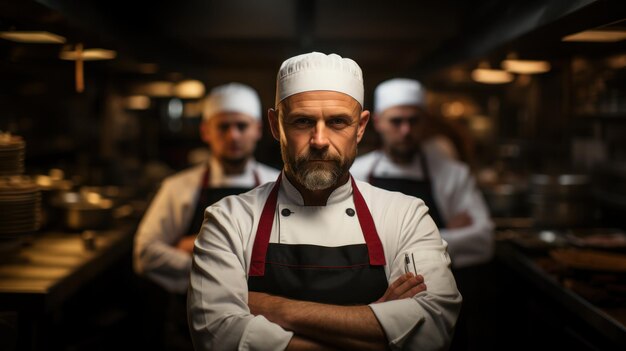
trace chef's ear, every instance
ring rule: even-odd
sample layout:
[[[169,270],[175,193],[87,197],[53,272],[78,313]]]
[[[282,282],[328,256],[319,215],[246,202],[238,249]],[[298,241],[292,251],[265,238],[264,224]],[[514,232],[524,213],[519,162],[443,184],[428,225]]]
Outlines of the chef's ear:
[[[365,131],[368,122],[370,118],[370,112],[367,110],[363,110],[360,115],[359,121],[358,121],[357,142],[358,143],[360,142]]]
[[[268,118],[271,131],[273,136],[275,140],[280,141],[279,124],[279,112],[276,110],[272,108],[271,107],[268,111]]]

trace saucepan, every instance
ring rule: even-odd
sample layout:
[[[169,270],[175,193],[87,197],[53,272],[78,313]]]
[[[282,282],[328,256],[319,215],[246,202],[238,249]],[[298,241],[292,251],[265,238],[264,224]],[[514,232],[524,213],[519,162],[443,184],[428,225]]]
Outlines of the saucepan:
[[[564,173],[559,174],[536,174],[531,177],[529,202],[532,208],[532,213],[536,226],[542,227],[561,228],[570,228],[587,226],[591,224],[595,216],[594,206],[591,201],[590,192],[590,179],[586,174]]]
[[[42,228],[56,227],[58,223],[56,211],[52,203],[60,195],[73,189],[75,185],[71,180],[64,178],[64,172],[59,169],[51,169],[48,174],[44,174],[36,175],[34,178],[42,194],[42,206],[41,210],[42,224]]]
[[[67,192],[59,193],[52,201],[58,221],[67,229],[72,230],[103,229],[109,228],[112,224],[115,218],[114,203],[112,200],[107,198],[96,192],[84,191],[76,192],[72,190]]]
[[[496,184],[485,185],[481,187],[485,200],[490,209],[491,215],[495,217],[521,217],[527,215],[526,196],[526,189],[520,185],[512,183],[498,183]]]

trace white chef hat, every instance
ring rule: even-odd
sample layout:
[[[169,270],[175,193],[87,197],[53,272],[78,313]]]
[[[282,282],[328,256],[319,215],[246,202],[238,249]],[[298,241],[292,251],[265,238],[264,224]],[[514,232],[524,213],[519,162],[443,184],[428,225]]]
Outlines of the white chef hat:
[[[348,58],[343,58],[336,54],[331,54],[327,55],[319,52],[313,52],[295,56],[284,61],[281,66],[277,75],[276,102],[276,106],[283,100],[288,97],[302,92],[324,90],[334,91],[346,94],[352,97],[356,100],[363,106],[364,100],[364,89],[361,69],[356,62]]]
[[[258,120],[261,120],[261,105],[259,97],[256,91],[249,86],[239,83],[233,82],[227,84],[221,85],[213,88],[210,92],[204,103],[203,114],[203,119],[207,120],[219,113],[224,112],[232,112],[246,114]]]
[[[425,90],[419,81],[413,79],[401,78],[395,78],[380,83],[376,88],[374,94],[374,112],[379,113],[391,107],[398,106],[414,106],[425,107]]]

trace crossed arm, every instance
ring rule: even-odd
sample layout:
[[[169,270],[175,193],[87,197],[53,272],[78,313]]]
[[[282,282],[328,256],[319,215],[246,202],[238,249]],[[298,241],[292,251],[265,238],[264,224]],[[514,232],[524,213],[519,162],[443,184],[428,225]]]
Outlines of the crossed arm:
[[[252,314],[261,315],[284,328],[294,332],[294,336],[288,345],[287,350],[332,350],[341,349],[382,350],[388,348],[388,342],[385,334],[375,315],[369,306],[341,306],[302,301],[289,299],[264,293],[250,292],[248,303]],[[405,273],[389,286],[386,292],[376,303],[412,297],[416,294],[427,289],[422,276],[411,273]]]

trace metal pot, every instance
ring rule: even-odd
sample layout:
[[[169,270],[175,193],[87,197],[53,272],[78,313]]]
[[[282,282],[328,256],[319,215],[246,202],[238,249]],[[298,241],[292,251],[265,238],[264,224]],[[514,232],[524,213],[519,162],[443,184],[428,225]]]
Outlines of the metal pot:
[[[70,230],[105,229],[111,226],[114,218],[113,201],[103,197],[99,194],[94,192],[65,192],[58,195],[53,201],[53,205],[56,210],[55,214],[63,227]]]
[[[589,176],[584,174],[535,174],[531,176],[530,183],[530,191],[531,195],[538,196],[544,198],[573,199],[576,198],[586,198],[589,194],[589,187],[591,180]]]
[[[53,202],[64,193],[71,191],[74,187],[74,183],[70,180],[64,178],[64,173],[58,169],[51,169],[49,174],[36,175],[35,180],[42,194],[42,206],[41,210],[42,224],[42,228],[56,227],[59,223],[57,219],[56,212]]]
[[[520,186],[514,184],[500,183],[482,187],[483,195],[493,217],[521,217],[527,215],[526,196],[526,189]]]
[[[536,227],[559,228],[565,228],[582,227],[590,225],[594,218],[594,207],[592,203],[590,188],[590,177],[584,174],[536,174],[531,177],[530,183],[529,202],[534,223]]]
[[[118,206],[126,204],[132,200],[135,195],[133,189],[129,187],[123,187],[111,185],[105,186],[84,186],[80,187],[80,193],[97,193],[101,195],[101,197],[112,200],[115,206]]]

